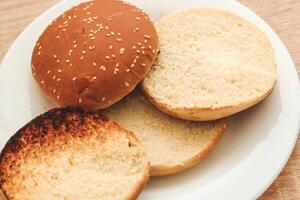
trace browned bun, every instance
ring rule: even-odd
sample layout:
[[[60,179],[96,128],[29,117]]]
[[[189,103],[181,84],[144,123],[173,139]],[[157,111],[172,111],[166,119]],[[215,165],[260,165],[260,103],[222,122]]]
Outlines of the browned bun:
[[[114,0],[94,0],[96,1],[86,2],[74,7],[60,16],[50,25],[46,29],[40,37],[34,49],[32,57],[32,72],[36,81],[49,99],[59,106],[73,106],[96,110],[108,107],[120,100],[125,96],[132,91],[148,72],[157,55],[158,41],[158,37],[154,25],[146,14],[136,7],[120,1]]]

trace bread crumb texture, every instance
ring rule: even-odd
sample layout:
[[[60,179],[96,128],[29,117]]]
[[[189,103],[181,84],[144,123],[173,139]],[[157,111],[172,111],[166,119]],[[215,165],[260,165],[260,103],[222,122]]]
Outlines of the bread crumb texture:
[[[150,157],[151,175],[165,175],[178,172],[188,168],[196,164],[212,150],[218,142],[220,138],[223,134],[227,125],[225,121],[205,122],[194,122],[179,120],[163,113],[151,104],[138,88],[124,100],[111,108],[104,111],[105,114],[117,122],[122,126],[127,129],[134,132],[140,140],[146,147],[146,151]]]
[[[266,35],[255,26],[249,22],[230,12],[209,8],[202,8],[200,9],[191,9],[177,12],[167,16],[157,23],[156,26],[160,40],[160,53],[156,62],[151,71],[146,77],[143,82],[143,87],[146,92],[156,103],[172,109],[197,109],[201,110],[210,109],[217,109],[229,107],[237,107],[244,104],[251,104],[264,96],[272,90],[276,80],[276,71],[274,53],[272,46]]]
[[[108,200],[117,199],[121,200],[135,198],[148,178],[149,168],[148,160],[143,148],[131,133],[123,130],[117,125],[102,116],[99,112],[95,113],[87,112],[77,109],[65,108],[67,109],[55,109],[35,119],[23,128],[9,140],[1,154],[0,163],[0,180],[1,187],[8,199],[15,200],[48,200],[52,199],[75,200],[82,200],[99,199]]]

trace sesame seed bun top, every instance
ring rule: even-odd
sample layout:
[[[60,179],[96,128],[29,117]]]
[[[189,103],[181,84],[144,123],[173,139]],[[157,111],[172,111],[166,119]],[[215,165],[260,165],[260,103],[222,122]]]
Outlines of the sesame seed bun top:
[[[60,16],[50,25],[46,29],[38,40],[35,46],[32,57],[32,72],[35,79],[48,98],[58,106],[73,106],[91,109],[99,109],[108,107],[120,100],[125,96],[132,91],[148,72],[157,55],[158,41],[158,37],[154,26],[147,14],[136,7],[120,1],[114,0],[94,0],[96,1],[86,2],[74,7]]]

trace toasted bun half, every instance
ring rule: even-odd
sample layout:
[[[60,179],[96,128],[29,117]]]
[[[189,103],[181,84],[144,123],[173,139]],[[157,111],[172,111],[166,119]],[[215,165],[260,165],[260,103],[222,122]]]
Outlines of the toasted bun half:
[[[161,110],[178,118],[196,121],[216,120],[242,111],[258,103],[268,96],[273,90],[276,80],[276,72],[274,52],[271,44],[265,33],[249,22],[230,12],[211,8],[200,8],[180,11],[169,15],[165,17],[158,22],[156,27],[160,38],[160,53],[156,62],[150,72],[143,81],[142,86],[144,91],[151,101]]]
[[[94,0],[96,1],[86,2],[72,8],[56,19],[52,24],[47,27],[38,40],[34,48],[32,56],[32,72],[35,79],[48,98],[58,106],[69,106],[80,107],[94,110],[107,107],[117,102],[133,90],[149,71],[157,54],[158,40],[157,34],[153,24],[145,13],[136,7],[120,1],[114,0]]]
[[[98,112],[87,112],[79,109],[65,108],[63,109],[54,109],[38,117],[29,123],[16,133],[9,141],[1,152],[0,161],[0,187],[9,200],[21,200],[28,199],[32,200],[55,199],[78,199],[83,200],[98,199],[109,200],[113,199],[120,200],[128,200],[135,199],[143,188],[149,177],[149,162],[143,147],[133,134],[121,128],[116,124],[104,117]]]
[[[104,111],[104,113],[120,124],[120,125],[129,130],[134,132],[140,140],[146,147],[146,151],[150,158],[150,172],[151,176],[160,176],[174,174],[185,170],[197,164],[211,152],[217,145],[227,126],[227,122],[225,120],[212,122],[194,122],[179,120],[163,113],[150,103],[140,90],[137,89],[125,99],[111,108]]]

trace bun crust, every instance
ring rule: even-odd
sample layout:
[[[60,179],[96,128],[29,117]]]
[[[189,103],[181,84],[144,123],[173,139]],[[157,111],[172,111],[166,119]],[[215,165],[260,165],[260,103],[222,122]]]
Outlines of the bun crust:
[[[19,130],[7,143],[1,153],[0,158],[0,187],[8,199],[20,200],[25,199],[37,200],[44,199],[123,199],[129,200],[135,199],[142,190],[149,178],[149,161],[144,148],[133,134],[121,128],[116,124],[100,114],[99,112],[90,112],[72,108],[64,108],[62,109],[54,109],[38,117]]]
[[[210,8],[200,8],[180,11],[166,16],[157,23],[156,26],[160,39],[160,53],[155,64],[142,82],[142,88],[148,98],[160,109],[164,112],[181,119],[196,121],[207,121],[214,120],[226,117],[242,111],[258,103],[271,94],[275,86],[277,73],[276,71],[274,51],[271,43],[266,34],[254,25],[238,16],[230,12],[222,10]]]
[[[95,0],[95,1],[83,3],[69,10],[59,17],[50,25],[46,29],[38,40],[33,51],[32,58],[32,72],[35,79],[48,98],[58,106],[69,106],[80,107],[94,110],[108,107],[120,100],[134,89],[149,71],[151,66],[157,55],[158,41],[157,33],[153,24],[145,13],[136,7],[120,1],[112,0]]]

